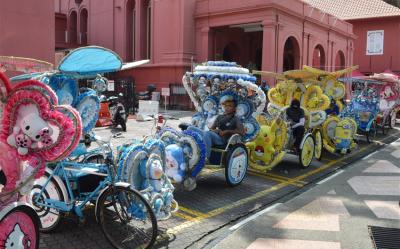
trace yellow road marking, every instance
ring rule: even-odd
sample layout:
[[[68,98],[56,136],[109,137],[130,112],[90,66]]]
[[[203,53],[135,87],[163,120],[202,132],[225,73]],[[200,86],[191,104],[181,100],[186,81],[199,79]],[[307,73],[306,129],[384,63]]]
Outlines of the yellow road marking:
[[[266,175],[271,176],[277,178],[281,178],[279,179],[290,181],[294,179],[292,178],[291,178],[275,174],[268,172],[266,172]],[[306,184],[309,182],[303,181],[297,181],[302,184]]]
[[[205,214],[201,212],[191,209],[180,206],[179,209],[179,210],[194,216],[196,216],[196,218],[199,217],[207,217],[207,214]]]
[[[290,184],[286,182],[283,182],[264,190],[257,193],[253,195],[230,204],[216,209],[209,212],[202,217],[198,217],[193,219],[194,220],[187,221],[173,228],[167,230],[168,234],[169,233],[175,234],[184,229],[192,226],[201,222],[205,219],[218,215],[226,211],[234,208],[254,200],[262,197],[270,193],[278,190]],[[343,163],[343,161],[349,157],[343,157],[338,159],[330,161],[330,162],[316,169],[304,174],[294,178],[292,180],[296,181],[300,181],[305,178],[309,176],[317,173],[321,171],[330,167],[336,163]],[[364,147],[357,151],[353,154],[351,156],[357,155],[373,146],[375,144],[371,144]],[[394,136],[393,134],[388,137]]]
[[[266,179],[282,183],[287,183],[289,185],[293,185],[298,187],[302,187],[305,185],[303,184],[298,184],[290,180],[285,180],[278,178],[272,177],[267,175],[261,174],[251,171],[249,171],[248,174],[260,177]]]
[[[178,212],[173,213],[173,216],[178,217],[185,220],[190,221],[194,220],[195,218],[182,213],[178,211]]]

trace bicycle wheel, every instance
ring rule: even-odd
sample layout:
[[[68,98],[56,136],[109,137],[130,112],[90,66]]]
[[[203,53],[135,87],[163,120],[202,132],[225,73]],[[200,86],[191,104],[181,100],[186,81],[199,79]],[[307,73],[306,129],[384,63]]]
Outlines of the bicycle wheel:
[[[36,197],[42,190],[44,185],[50,176],[50,173],[46,171],[44,175],[40,178],[36,180],[32,189],[29,196],[28,201],[32,206],[36,212],[39,217],[41,223],[40,226],[40,231],[46,233],[51,232],[57,229],[60,224],[61,215],[58,209],[53,208],[41,206],[36,203]],[[58,183],[53,177],[46,186],[42,193],[39,197],[39,202],[44,204],[46,199],[49,199],[59,201],[65,201],[65,197]]]
[[[157,235],[157,220],[148,202],[143,198],[139,192],[128,187],[116,186],[111,186],[102,193],[99,198],[96,207],[96,217],[100,225],[105,236],[114,247],[120,249],[146,248],[151,248],[155,242]]]

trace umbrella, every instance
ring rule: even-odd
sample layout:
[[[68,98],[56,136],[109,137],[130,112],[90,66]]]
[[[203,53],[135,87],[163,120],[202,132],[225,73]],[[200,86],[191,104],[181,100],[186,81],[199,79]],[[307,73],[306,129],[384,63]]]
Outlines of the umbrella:
[[[5,56],[0,56],[0,71],[4,72],[7,71],[14,71],[27,73],[44,72],[48,71],[53,70],[53,64],[44,61],[28,58],[21,57]]]

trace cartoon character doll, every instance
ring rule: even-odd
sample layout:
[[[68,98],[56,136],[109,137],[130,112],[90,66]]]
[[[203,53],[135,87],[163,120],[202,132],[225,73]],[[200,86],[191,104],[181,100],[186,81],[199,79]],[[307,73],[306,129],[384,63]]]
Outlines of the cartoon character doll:
[[[181,183],[185,175],[186,169],[186,164],[184,160],[184,154],[183,149],[179,146],[175,144],[170,144],[172,145],[168,145],[165,149],[166,157],[166,169],[165,171],[167,176],[171,178],[176,182]]]

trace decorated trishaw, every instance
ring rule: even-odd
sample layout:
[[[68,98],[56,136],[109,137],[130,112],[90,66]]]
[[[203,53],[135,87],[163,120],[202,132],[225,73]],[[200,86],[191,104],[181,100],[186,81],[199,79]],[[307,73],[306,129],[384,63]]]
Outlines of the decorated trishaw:
[[[327,118],[318,128],[322,133],[323,146],[328,152],[344,154],[351,152],[357,145],[354,140],[357,129],[357,124],[354,118],[348,115],[344,111],[346,107],[343,102],[346,94],[346,87],[338,78],[355,70],[359,67],[357,66],[351,67],[341,70],[330,72],[310,67],[311,66],[303,66],[303,70],[311,73],[315,76],[317,81],[313,81],[314,84],[318,85],[326,96],[328,96],[331,102],[330,106],[337,106],[336,112],[327,112]]]
[[[198,113],[193,116],[191,125],[203,131],[209,130],[217,115],[222,113],[221,101],[228,97],[236,102],[236,116],[244,123],[245,131],[244,136],[233,134],[225,145],[213,147],[208,162],[206,162],[206,147],[201,133],[189,129],[185,130],[189,124],[179,126],[184,130],[180,131],[167,127],[163,128],[153,137],[147,138],[144,142],[131,145],[122,153],[121,159],[120,175],[127,178],[127,182],[132,182],[140,170],[144,171],[146,165],[151,165],[152,160],[165,162],[165,175],[175,184],[187,190],[193,190],[196,186],[196,178],[204,167],[225,167],[226,182],[231,186],[239,185],[245,177],[248,165],[248,153],[245,143],[254,139],[260,128],[255,116],[263,111],[265,104],[265,94],[255,83],[256,78],[250,75],[248,70],[239,66],[235,62],[211,61],[195,66],[194,72],[187,72],[183,77],[183,84]],[[152,153],[158,155],[152,157]],[[163,198],[168,202],[168,198]]]
[[[49,98],[52,104],[62,103],[62,107],[74,106],[80,111],[73,114],[65,113],[75,124],[79,124],[79,131],[76,136],[69,136],[70,141],[76,143],[69,148],[60,150],[64,156],[52,161],[46,165],[46,170],[42,170],[42,177],[36,180],[33,185],[27,186],[28,201],[39,216],[39,227],[41,231],[46,232],[54,231],[60,223],[64,213],[74,213],[82,223],[86,220],[83,211],[87,203],[96,203],[96,218],[106,237],[115,248],[150,248],[155,241],[157,234],[157,226],[156,217],[149,203],[152,199],[147,195],[147,191],[139,192],[133,189],[129,183],[122,182],[117,173],[118,160],[115,159],[110,140],[100,138],[91,131],[98,118],[98,99],[97,92],[102,91],[106,88],[106,80],[99,73],[112,72],[141,65],[147,61],[141,61],[122,65],[122,61],[117,54],[104,48],[91,46],[75,50],[62,60],[57,70],[19,76],[15,77],[13,81],[19,81],[33,77],[47,84],[45,89],[49,89]],[[93,90],[88,88],[78,89],[77,79],[96,77],[94,81]],[[70,128],[63,129],[54,132],[59,135],[70,135]],[[97,148],[87,150],[92,142],[97,142]],[[144,180],[154,179],[153,175],[145,175]],[[57,117],[53,117],[59,122],[64,121]],[[79,142],[78,149],[73,150]],[[83,139],[79,140],[81,133]]]
[[[35,180],[44,174],[46,162],[58,161],[66,157],[76,146],[81,134],[81,124],[78,112],[70,106],[59,105],[56,94],[46,85],[37,81],[29,80],[12,86],[4,74],[0,73],[0,118],[1,122],[0,131],[0,248],[39,248],[39,234],[40,222],[35,210],[27,203],[27,197]]]
[[[251,167],[263,171],[270,169],[282,160],[283,156],[288,152],[298,154],[300,165],[305,168],[309,166],[314,156],[319,159],[321,157],[322,145],[322,137],[320,129],[316,129],[325,121],[326,115],[324,111],[329,106],[329,99],[318,85],[314,84],[316,81],[311,73],[300,70],[292,70],[279,74],[270,72],[256,71],[252,73],[275,77],[278,81],[277,85],[269,90],[268,94],[269,102],[267,110],[269,114],[258,117],[264,131],[259,134],[259,137],[249,144],[250,148],[256,148],[251,155],[252,160]],[[300,146],[299,151],[295,152],[293,147],[294,139],[291,125],[286,115],[286,111],[293,99],[297,99],[300,103],[305,116],[306,121],[304,125],[305,131]],[[266,154],[260,153],[261,147],[268,148],[271,153],[268,156],[268,160],[265,160]],[[263,136],[268,137],[268,139],[262,139]]]
[[[381,74],[376,74],[372,76],[349,78],[342,79],[343,81],[351,83],[353,91],[350,103],[345,112],[349,116],[353,116],[356,121],[360,132],[366,135],[368,143],[375,137],[378,130],[381,130],[384,135],[387,128],[393,128],[396,123],[396,115],[400,108],[399,101],[399,82],[396,78]]]

